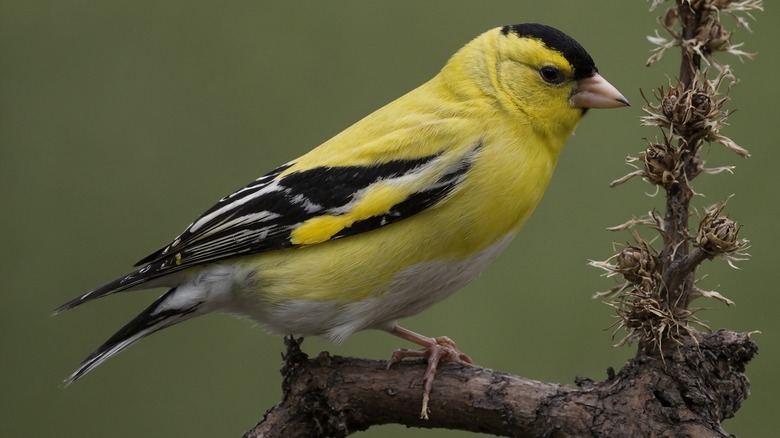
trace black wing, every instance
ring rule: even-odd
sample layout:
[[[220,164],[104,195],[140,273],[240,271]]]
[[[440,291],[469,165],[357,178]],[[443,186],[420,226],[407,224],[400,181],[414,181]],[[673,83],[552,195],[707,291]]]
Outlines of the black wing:
[[[368,167],[358,166],[318,167],[284,174],[294,163],[280,167],[221,200],[202,215],[170,244],[142,259],[136,265],[139,269],[93,290],[63,305],[56,312],[73,307],[92,299],[131,288],[191,267],[231,257],[297,246],[291,240],[291,233],[308,220],[321,216],[342,214],[361,192],[378,182],[391,180],[441,168],[433,183],[425,186],[389,208],[384,213],[357,221],[333,234],[330,238],[335,239],[366,232],[407,218],[434,205],[448,195],[462,180],[482,146],[479,142],[464,155],[443,167],[441,161],[453,159],[437,154],[415,159],[389,161]]]

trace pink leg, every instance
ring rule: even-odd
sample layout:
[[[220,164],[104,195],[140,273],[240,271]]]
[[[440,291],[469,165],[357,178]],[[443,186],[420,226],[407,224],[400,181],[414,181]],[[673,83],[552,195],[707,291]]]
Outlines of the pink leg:
[[[420,358],[427,358],[428,362],[428,366],[423,378],[424,388],[421,418],[428,419],[428,403],[434,379],[439,362],[446,361],[461,363],[474,364],[471,358],[458,350],[454,342],[449,338],[445,336],[434,338],[429,338],[403,328],[396,325],[392,328],[388,330],[389,333],[424,347],[422,349],[412,350],[404,348],[400,348],[394,351],[388,364],[388,369],[394,364],[399,362],[405,358],[411,357]]]

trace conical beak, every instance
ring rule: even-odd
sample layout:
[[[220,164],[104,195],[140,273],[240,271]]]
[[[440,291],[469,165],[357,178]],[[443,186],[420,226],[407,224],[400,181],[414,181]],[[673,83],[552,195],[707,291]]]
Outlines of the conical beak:
[[[574,107],[586,109],[592,108],[599,109],[619,108],[630,105],[626,98],[613,86],[598,74],[595,74],[588,78],[581,79],[578,84],[574,94],[570,97],[570,104]]]

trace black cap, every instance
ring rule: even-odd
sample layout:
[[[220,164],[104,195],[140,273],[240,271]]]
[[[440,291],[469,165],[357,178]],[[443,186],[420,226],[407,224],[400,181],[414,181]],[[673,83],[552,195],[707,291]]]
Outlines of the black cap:
[[[546,25],[534,23],[524,23],[522,24],[510,25],[504,26],[501,30],[502,34],[507,35],[511,32],[521,37],[526,37],[540,40],[545,46],[562,54],[566,60],[570,63],[574,70],[574,75],[575,79],[581,79],[593,76],[598,71],[593,60],[584,48],[574,39],[562,32],[552,27]]]

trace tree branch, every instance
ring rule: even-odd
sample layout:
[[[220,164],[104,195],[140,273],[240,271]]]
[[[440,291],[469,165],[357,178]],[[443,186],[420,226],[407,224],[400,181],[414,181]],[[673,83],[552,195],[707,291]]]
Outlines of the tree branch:
[[[474,366],[444,364],[437,375],[430,403],[430,420],[419,419],[422,390],[421,378],[425,369],[424,361],[406,361],[386,370],[387,362],[334,356],[324,353],[312,359],[300,350],[298,341],[286,337],[287,350],[282,370],[284,396],[280,403],[267,411],[260,423],[243,436],[249,438],[346,436],[374,425],[397,423],[412,427],[456,429],[505,436],[542,437],[589,436],[664,436],[729,437],[720,426],[721,421],[732,416],[748,393],[748,382],[743,373],[746,365],[758,350],[747,334],[720,331],[716,333],[698,335],[694,343],[669,352],[661,358],[642,353],[628,362],[616,376],[610,368],[607,381],[598,382],[585,378],[576,378],[577,387],[542,382]]]
[[[693,251],[684,255],[674,259],[663,274],[663,283],[668,291],[674,291],[679,289],[681,285],[687,281],[691,282],[691,288],[693,285],[692,276],[698,266],[705,260],[714,256],[701,248],[695,248]],[[683,305],[687,308],[689,303],[687,300]]]

